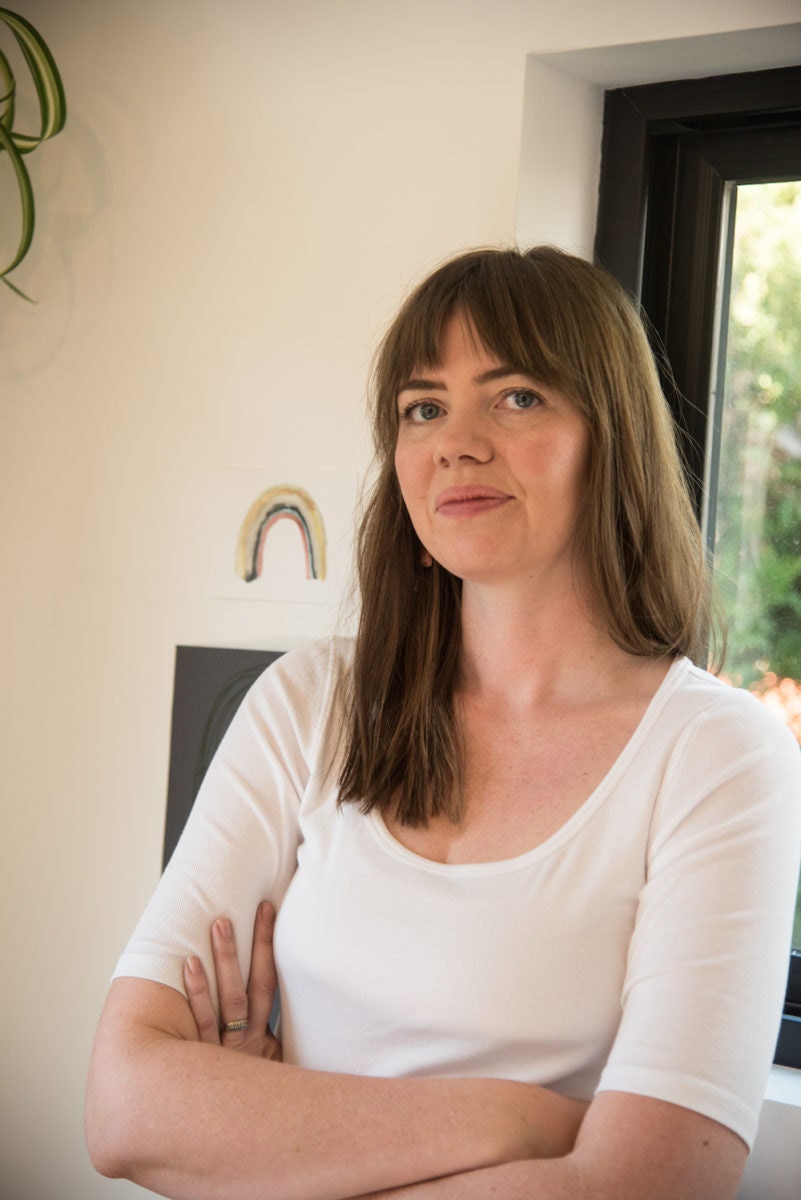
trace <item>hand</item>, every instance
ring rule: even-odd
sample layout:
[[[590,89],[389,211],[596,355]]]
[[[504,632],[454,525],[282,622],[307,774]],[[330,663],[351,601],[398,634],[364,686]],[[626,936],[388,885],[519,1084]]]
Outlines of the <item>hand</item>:
[[[200,1040],[268,1059],[281,1061],[281,1046],[269,1029],[269,1019],[275,996],[277,983],[273,952],[273,933],[275,913],[271,904],[264,902],[258,908],[254,925],[250,973],[246,990],[242,981],[231,922],[226,918],[220,918],[212,925],[211,938],[220,1005],[220,1022],[213,1007],[205,971],[199,958],[192,956],[184,963],[184,980],[190,1006]],[[219,1025],[246,1020],[246,1028],[226,1031]]]

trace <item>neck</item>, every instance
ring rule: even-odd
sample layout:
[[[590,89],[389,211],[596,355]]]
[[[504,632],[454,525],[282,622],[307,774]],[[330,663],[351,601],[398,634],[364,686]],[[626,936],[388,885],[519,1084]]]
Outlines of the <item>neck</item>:
[[[592,604],[583,598],[573,585],[556,589],[487,587],[464,583],[462,597],[462,688],[465,694],[495,696],[503,704],[535,703],[550,697],[586,694],[607,686],[619,667],[631,658],[615,644],[595,616]]]

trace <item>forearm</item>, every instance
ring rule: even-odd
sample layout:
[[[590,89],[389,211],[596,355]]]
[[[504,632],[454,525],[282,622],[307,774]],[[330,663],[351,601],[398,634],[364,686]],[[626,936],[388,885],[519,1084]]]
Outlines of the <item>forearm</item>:
[[[287,1200],[330,1200],[479,1166],[512,1151],[513,1142],[525,1140],[525,1130],[502,1129],[500,1115],[506,1106],[506,1093],[489,1081],[389,1080],[331,1075],[234,1055],[227,1050],[176,1041],[153,1049],[153,1068],[139,1061],[140,1080],[125,1087],[116,1119],[127,1127],[121,1157],[115,1172],[176,1198],[243,1200],[269,1195]]]
[[[630,1093],[600,1093],[589,1106],[572,1151],[562,1157],[511,1162],[361,1196],[360,1200],[643,1200],[677,1200],[735,1200],[746,1158],[746,1147],[734,1133],[710,1118],[666,1102]]]
[[[573,1142],[583,1107],[543,1089],[494,1080],[380,1079],[308,1071],[141,1027],[127,1033],[114,1028],[114,1021],[101,1027],[87,1101],[87,1129],[93,1162],[105,1174],[124,1176],[178,1200],[263,1200],[335,1200],[536,1154],[564,1154]]]
[[[358,1200],[588,1200],[593,1193],[584,1189],[584,1178],[572,1158],[568,1156],[553,1159],[517,1161],[425,1181],[418,1184],[362,1195]]]

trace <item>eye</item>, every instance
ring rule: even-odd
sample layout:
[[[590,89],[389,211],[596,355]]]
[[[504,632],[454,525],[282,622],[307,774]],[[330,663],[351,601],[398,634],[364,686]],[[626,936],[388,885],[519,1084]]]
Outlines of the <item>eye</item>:
[[[505,392],[502,397],[502,405],[514,411],[518,411],[530,409],[535,407],[542,402],[542,398],[534,389],[516,388]]]
[[[429,400],[415,401],[403,408],[401,415],[402,420],[420,424],[429,422],[437,418],[442,411],[441,406],[434,402]]]

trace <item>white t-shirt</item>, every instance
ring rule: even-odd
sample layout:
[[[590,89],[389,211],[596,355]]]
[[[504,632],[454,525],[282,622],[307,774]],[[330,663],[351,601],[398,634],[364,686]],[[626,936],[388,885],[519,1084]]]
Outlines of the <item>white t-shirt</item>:
[[[627,746],[601,784],[556,834],[527,853],[505,861],[463,865],[440,864],[416,855],[395,841],[379,816],[336,804],[337,753],[343,720],[338,684],[351,659],[351,642],[337,639],[292,651],[268,668],[244,700],[207,774],[180,842],[114,974],[150,978],[182,991],[182,961],[198,953],[213,981],[208,927],[221,914],[233,919],[245,976],[256,904],[267,898],[279,908],[275,946],[282,1004],[281,1033],[285,1060],[302,1066],[367,1075],[493,1076],[536,1082],[577,1098],[609,1088],[654,1096],[711,1116],[752,1144],[782,1008],[801,841],[801,754],[789,732],[752,696],[724,685],[683,658],[673,664]]]

